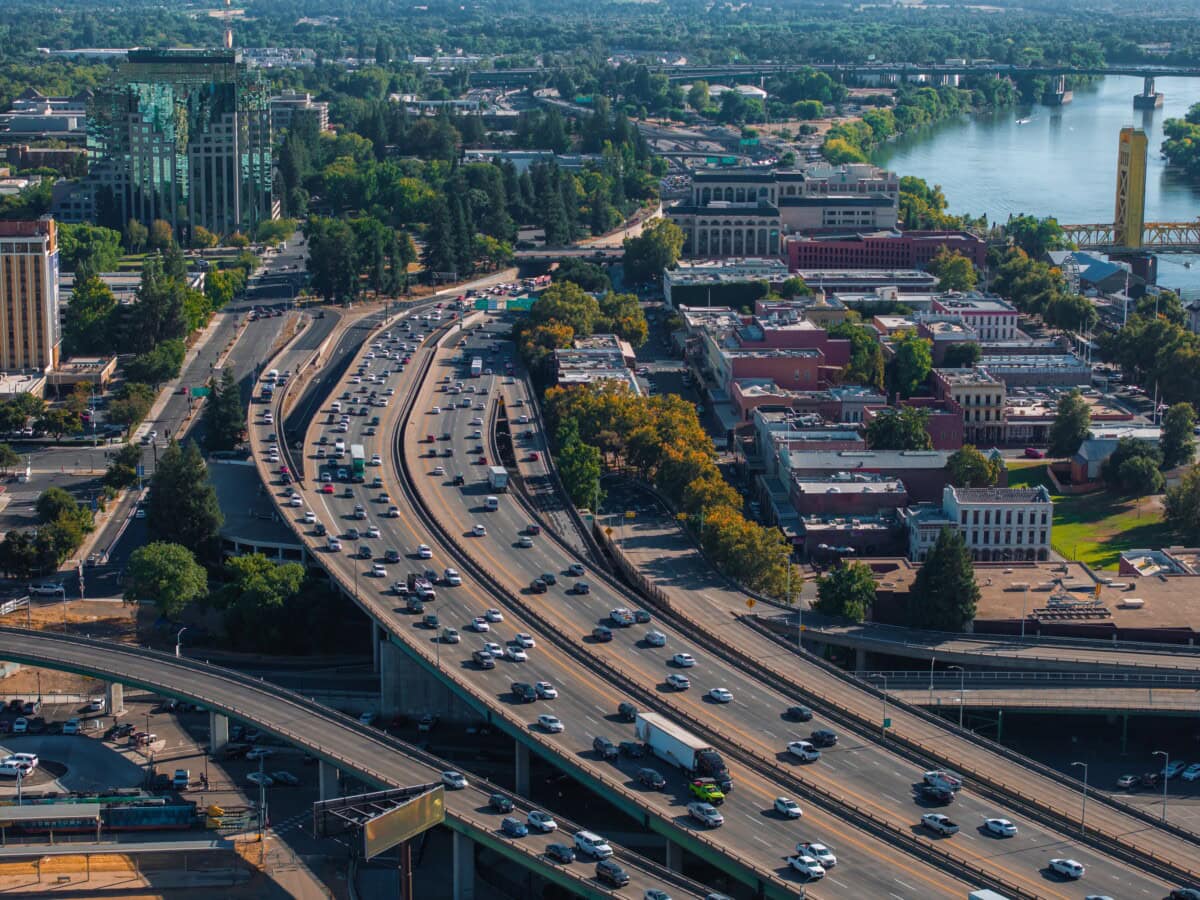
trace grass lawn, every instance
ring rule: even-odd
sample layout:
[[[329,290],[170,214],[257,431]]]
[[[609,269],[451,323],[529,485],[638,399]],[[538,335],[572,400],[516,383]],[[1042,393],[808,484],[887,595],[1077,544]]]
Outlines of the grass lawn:
[[[1081,561],[1096,569],[1116,569],[1121,551],[1137,548],[1158,548],[1170,545],[1176,536],[1162,518],[1161,497],[1143,498],[1140,502],[1127,498],[1118,497],[1106,491],[1074,496],[1054,494],[1052,484],[1046,474],[1046,462],[1014,461],[1009,463],[1009,487],[1045,485],[1051,492],[1054,505],[1052,544],[1054,550],[1065,557]]]

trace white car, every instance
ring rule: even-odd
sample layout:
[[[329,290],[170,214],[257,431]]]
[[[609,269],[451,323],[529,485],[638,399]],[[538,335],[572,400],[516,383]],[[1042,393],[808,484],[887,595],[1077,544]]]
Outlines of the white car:
[[[1082,877],[1085,873],[1085,867],[1077,861],[1067,858],[1054,858],[1049,861],[1049,868],[1054,872],[1064,877],[1072,880],[1076,880]]]
[[[989,818],[984,821],[985,829],[991,834],[1001,837],[1014,837],[1018,832],[1017,827],[1011,821],[1001,818]]]
[[[375,466],[382,466],[382,460],[380,454],[373,454],[371,458],[370,465]]]
[[[375,563],[372,568],[372,573],[373,577],[386,578],[387,576],[387,572],[385,566],[379,563]]]
[[[472,630],[478,633],[485,633],[490,631],[490,625],[484,617],[474,617],[471,626]]]
[[[490,608],[485,613],[485,617],[489,623],[498,623],[503,621],[503,614],[498,609]]]
[[[432,474],[434,476],[445,476],[445,471],[444,466],[439,465],[434,467]]]
[[[690,816],[708,827],[718,827],[724,824],[724,817],[711,803],[695,801],[688,804],[687,809]]]
[[[837,858],[827,846],[821,843],[799,843],[796,848],[797,854],[810,856],[816,859],[826,870],[837,865]]]
[[[473,535],[477,537],[481,537],[486,536],[487,533],[486,528],[483,524],[476,523],[473,527]]]
[[[652,647],[664,647],[666,643],[666,636],[660,632],[655,630],[647,633],[644,638],[646,645]]]
[[[961,779],[943,770],[926,771],[923,775],[923,781],[927,785],[945,790],[956,791],[962,787]]]
[[[290,498],[289,502],[292,507],[299,507],[303,505],[303,500],[301,496],[297,493],[293,493]]]
[[[536,645],[532,636],[527,633],[517,633],[514,637],[512,642],[524,649],[533,649]]]
[[[789,866],[809,880],[815,880],[825,877],[825,869],[816,858],[803,854],[786,858]]]
[[[711,689],[708,693],[709,698],[718,703],[728,703],[732,701],[733,697],[732,693],[726,688],[717,687]]]
[[[315,513],[311,510],[307,510],[304,515],[303,520],[304,524],[316,524],[316,518]]]
[[[556,820],[549,814],[540,810],[531,810],[527,817],[528,826],[543,833],[548,833],[556,831],[558,827]]]
[[[524,649],[518,646],[511,644],[505,646],[503,653],[505,659],[514,662],[522,662],[527,661],[528,657]]]
[[[1200,779],[1200,763],[1193,763],[1182,774],[1182,780],[1190,782]]]
[[[556,699],[558,696],[558,691],[552,683],[547,681],[540,681],[535,684],[535,690],[539,699]]]
[[[517,542],[519,547],[528,549],[533,547],[533,541],[528,535],[521,535]]]
[[[503,655],[503,649],[499,644],[492,642],[484,642],[482,649],[489,653],[494,657],[499,657]]]
[[[562,733],[564,730],[564,726],[560,719],[553,715],[543,714],[538,716],[537,722],[540,727],[548,733]]]
[[[666,679],[666,683],[673,689],[679,691],[688,690],[690,687],[690,680],[684,675],[677,673],[671,673]]]
[[[454,790],[461,790],[467,788],[469,783],[465,776],[462,773],[452,770],[441,772],[441,782],[447,789]]]
[[[447,585],[452,586],[460,586],[462,583],[461,575],[454,568],[446,568],[444,572],[444,580]]]
[[[675,666],[682,668],[690,668],[695,666],[696,662],[694,658],[690,653],[677,653],[672,657],[672,661]]]
[[[807,741],[799,740],[790,742],[787,744],[787,751],[793,756],[805,762],[812,762],[820,759],[820,751]]]
[[[802,810],[798,803],[793,799],[782,797],[777,797],[774,801],[773,805],[776,812],[787,818],[800,818],[802,815]]]
[[[432,559],[432,552],[430,547],[424,544],[420,544],[417,551],[418,558],[423,559]]]
[[[366,538],[379,538],[381,533],[379,527],[371,525],[367,528],[365,534]]]

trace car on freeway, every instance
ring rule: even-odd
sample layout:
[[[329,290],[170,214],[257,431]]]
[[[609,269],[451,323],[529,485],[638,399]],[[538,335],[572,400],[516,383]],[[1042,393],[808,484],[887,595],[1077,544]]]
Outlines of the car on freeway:
[[[696,662],[694,657],[688,653],[681,652],[674,654],[671,661],[674,665],[681,668],[689,668],[694,667]]]
[[[489,623],[497,623],[503,621],[503,616],[500,610],[492,608],[489,608],[485,613],[485,617]]]
[[[705,802],[690,802],[687,807],[688,815],[708,827],[719,827],[724,824],[724,817],[712,804]]]
[[[619,754],[633,758],[643,758],[647,752],[645,747],[640,741],[621,741],[618,745]]]
[[[546,572],[548,573],[542,573],[539,577],[546,585],[551,586],[555,585],[557,582],[557,576],[553,573]]]
[[[820,864],[826,869],[837,866],[837,859],[835,855],[826,845],[816,842],[803,842],[796,845],[796,853],[800,855],[807,855],[817,859]]]
[[[1171,890],[1167,900],[1200,900],[1200,887],[1179,887]]]
[[[817,880],[825,876],[825,869],[816,858],[803,854],[787,857],[787,864],[794,870],[809,880]]]
[[[460,574],[455,568],[445,568],[443,575],[443,582],[449,586],[460,586],[462,583],[462,579]]]
[[[787,748],[789,754],[805,762],[811,762],[820,759],[820,751],[807,741],[799,740],[788,743]]]
[[[569,845],[558,843],[552,843],[546,847],[545,855],[553,861],[563,864],[567,864],[572,863],[575,859],[575,854],[573,849]]]
[[[616,760],[619,755],[619,750],[616,744],[604,736],[596,736],[593,741],[593,751],[604,760],[609,761]]]
[[[452,790],[462,790],[468,787],[468,781],[462,773],[454,770],[448,770],[441,773],[441,782],[445,788]]]
[[[484,633],[490,631],[490,626],[485,617],[477,616],[472,619],[471,629],[477,633]]]
[[[946,815],[938,813],[929,813],[921,816],[921,825],[931,831],[937,834],[947,836],[955,834],[959,831],[959,826]]]
[[[494,811],[502,814],[506,814],[513,811],[514,807],[514,803],[512,799],[506,795],[499,793],[494,793],[489,796],[489,808]]]
[[[501,830],[506,836],[513,837],[524,837],[528,835],[528,829],[525,824],[515,817],[508,816],[504,818],[501,823]]]
[[[596,865],[596,876],[598,880],[614,887],[623,887],[629,883],[630,877],[626,871],[614,860],[610,858],[606,858],[599,861]]]
[[[585,573],[585,569],[583,565],[578,563],[574,563],[567,568],[566,573],[568,576],[575,577],[582,577]]]
[[[489,653],[495,657],[500,657],[503,653],[503,648],[498,644],[494,642],[485,642],[483,645],[482,650]]]
[[[945,788],[922,784],[915,793],[918,800],[929,804],[946,805],[953,803],[956,797],[955,792]]]
[[[923,783],[928,786],[940,788],[953,791],[957,791],[963,786],[960,778],[942,770],[934,770],[923,773]]]
[[[1061,876],[1070,880],[1077,880],[1083,877],[1086,871],[1085,867],[1077,861],[1069,858],[1052,858],[1049,862],[1048,867],[1051,871]]]
[[[533,547],[533,540],[527,535],[522,535],[518,538],[517,545],[518,547],[528,549]]]
[[[306,524],[316,524],[316,518],[315,513],[311,510],[306,510],[302,521]]]
[[[831,747],[837,744],[838,738],[835,732],[828,729],[818,729],[811,733],[809,739],[816,747],[821,748]]]
[[[666,785],[666,779],[657,771],[651,768],[640,768],[635,776],[636,781],[643,786],[655,790],[662,790]]]
[[[690,795],[702,801],[719,805],[725,801],[725,794],[713,778],[699,778],[689,782],[688,790]]]
[[[987,818],[984,823],[985,830],[990,834],[1000,837],[1014,837],[1018,832],[1017,826],[1009,820],[1002,818]]]
[[[483,537],[487,535],[486,527],[480,523],[476,523],[473,527],[472,532],[473,536],[478,537]]]
[[[655,888],[651,888],[644,891],[643,896],[643,900],[672,900],[671,896],[666,891]]]
[[[376,526],[370,524],[366,529],[364,537],[369,538],[379,538],[381,535],[380,529]]]
[[[786,818],[800,818],[803,814],[800,805],[794,799],[783,797],[778,797],[774,800],[773,807],[775,811]]]
[[[788,720],[793,721],[805,722],[810,721],[813,717],[813,711],[806,706],[801,705],[789,706],[784,715]]]
[[[713,687],[708,693],[709,698],[715,702],[723,704],[733,701],[733,695],[728,689],[720,687]]]
[[[690,689],[690,680],[687,676],[677,673],[672,673],[666,677],[666,683],[673,689],[677,691],[683,691]]]
[[[655,630],[646,633],[644,640],[647,646],[660,648],[666,646],[666,637],[663,633]]]
[[[439,465],[434,467],[432,471],[432,476],[445,476],[445,469],[443,465]]]
[[[430,547],[425,544],[420,544],[417,549],[417,556],[421,559],[432,559],[432,552]]]
[[[442,630],[441,639],[441,643],[454,644],[460,643],[461,637],[457,629],[451,627],[447,627]]]
[[[384,565],[380,563],[375,563],[372,567],[372,576],[374,577],[387,578],[387,571]]]
[[[546,584],[542,579],[538,578],[532,581],[530,585],[530,591],[535,594],[540,593],[546,593],[548,589]]]
[[[549,814],[540,810],[531,810],[527,816],[527,822],[530,828],[534,829],[544,834],[556,831],[558,827],[556,820]]]
[[[516,644],[524,649],[533,649],[536,645],[532,636],[527,633],[517,633],[513,638],[512,643]]]
[[[509,644],[504,647],[503,655],[505,659],[512,662],[523,662],[527,661],[528,657],[524,649],[517,645]]]
[[[1184,781],[1191,782],[1200,779],[1200,763],[1193,763],[1184,770],[1181,776]]]
[[[541,699],[556,699],[558,696],[558,691],[551,682],[545,681],[539,681],[534,685],[537,696]]]

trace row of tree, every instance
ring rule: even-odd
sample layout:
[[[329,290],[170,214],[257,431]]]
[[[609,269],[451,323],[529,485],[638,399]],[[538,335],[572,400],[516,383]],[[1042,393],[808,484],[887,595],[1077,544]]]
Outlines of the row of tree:
[[[598,299],[574,281],[562,280],[551,284],[532,304],[528,315],[514,326],[514,339],[523,359],[536,376],[543,379],[549,376],[555,350],[569,348],[577,338],[585,338],[597,333],[611,333],[630,342],[633,347],[642,347],[648,336],[648,325],[636,295],[615,293],[610,290]]]
[[[87,506],[79,504],[73,495],[58,486],[51,486],[40,494],[35,504],[39,526],[32,529],[15,529],[8,531],[0,545],[0,571],[13,578],[25,579],[55,570],[79,548],[88,532],[94,527],[92,510]]]

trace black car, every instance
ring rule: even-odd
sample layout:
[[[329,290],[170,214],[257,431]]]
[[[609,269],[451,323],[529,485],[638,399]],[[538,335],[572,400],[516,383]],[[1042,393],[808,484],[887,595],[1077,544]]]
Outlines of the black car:
[[[828,729],[819,729],[811,733],[809,740],[815,746],[819,748],[831,747],[837,744],[838,738],[836,733]]]
[[[573,862],[575,858],[574,850],[570,846],[559,843],[553,843],[547,846],[545,853],[547,857],[556,862],[566,864]]]
[[[618,757],[619,753],[618,747],[610,740],[602,736],[597,736],[593,742],[593,749],[603,760],[614,760]]]
[[[618,717],[623,721],[628,722],[633,722],[636,718],[638,710],[632,703],[627,702],[623,702],[618,705],[617,712]]]
[[[662,790],[666,784],[666,778],[654,769],[646,768],[639,769],[635,777],[639,784],[654,790]]]
[[[557,581],[557,576],[553,573],[543,573],[538,577],[547,585],[554,585]]]
[[[1169,900],[1200,900],[1200,887],[1183,887],[1174,889],[1169,893]]]
[[[541,578],[531,581],[530,588],[531,592],[536,593],[544,593],[548,590],[546,584]]]
[[[489,796],[489,808],[497,813],[506,814],[512,812],[514,808],[514,804],[512,799],[503,794],[495,793]]]
[[[932,804],[945,805],[952,803],[955,798],[955,793],[946,788],[929,785],[921,785],[918,789],[917,793],[918,799]]]
[[[808,707],[801,705],[789,706],[785,713],[785,717],[790,720],[804,722],[810,721],[813,717],[813,711]]]
[[[621,741],[618,746],[619,753],[634,758],[643,758],[646,752],[643,744],[636,741]]]
[[[317,523],[315,530],[315,534],[318,536],[324,536],[327,534],[327,530],[326,526],[322,523]]]
[[[465,479],[464,475],[460,473],[455,475],[452,482],[453,486],[461,486],[465,484]]]
[[[638,609],[633,611],[633,616],[636,623],[644,624],[649,623],[652,621],[651,613],[643,609]]]
[[[511,690],[515,700],[522,703],[533,702],[537,700],[537,695],[536,690],[531,684],[520,682],[516,682],[511,684]]]
[[[615,887],[622,887],[630,883],[630,876],[618,863],[611,859],[605,859],[596,864],[596,876],[598,880]]]
[[[592,635],[595,641],[600,642],[611,642],[613,638],[611,629],[606,626],[600,625],[593,629]]]

